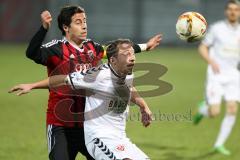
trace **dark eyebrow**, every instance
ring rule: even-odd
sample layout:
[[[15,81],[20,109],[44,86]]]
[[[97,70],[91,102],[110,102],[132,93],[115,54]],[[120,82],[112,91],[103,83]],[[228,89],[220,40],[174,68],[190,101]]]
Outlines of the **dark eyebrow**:
[[[83,21],[80,19],[75,19],[75,21]]]
[[[79,20],[82,21],[82,19],[78,18],[79,19],[75,19],[75,21]],[[86,20],[86,18],[83,18],[83,20]]]

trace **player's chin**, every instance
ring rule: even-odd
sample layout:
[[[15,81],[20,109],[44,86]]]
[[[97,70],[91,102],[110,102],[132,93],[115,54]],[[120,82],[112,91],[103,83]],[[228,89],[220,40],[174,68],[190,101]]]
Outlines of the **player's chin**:
[[[87,38],[87,34],[82,34],[84,35],[79,35],[78,38],[80,40],[86,40]]]
[[[86,40],[87,38],[87,36],[82,36],[78,39],[82,40]]]
[[[130,75],[133,73],[133,68],[129,68],[131,69],[128,69],[127,74]]]
[[[238,17],[234,17],[229,21],[236,22],[238,21]]]

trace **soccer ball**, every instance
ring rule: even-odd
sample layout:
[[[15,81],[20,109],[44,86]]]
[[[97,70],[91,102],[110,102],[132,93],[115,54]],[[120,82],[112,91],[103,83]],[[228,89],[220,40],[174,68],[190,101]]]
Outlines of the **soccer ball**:
[[[176,24],[176,33],[178,34],[179,38],[185,41],[189,42],[193,42],[201,40],[204,36],[206,32],[207,26],[207,22],[204,17],[200,14],[196,12],[186,12],[179,16],[179,17]]]

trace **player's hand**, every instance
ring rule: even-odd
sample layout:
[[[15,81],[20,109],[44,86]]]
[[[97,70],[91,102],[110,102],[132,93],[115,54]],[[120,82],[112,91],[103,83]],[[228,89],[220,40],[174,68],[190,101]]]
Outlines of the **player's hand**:
[[[46,10],[47,11],[43,11],[41,14],[41,17],[42,25],[44,28],[48,30],[50,28],[52,19],[50,12]]]
[[[220,69],[218,64],[216,62],[212,61],[211,60],[210,64],[214,73],[215,74],[219,74],[220,73]]]
[[[147,49],[148,51],[151,50],[155,49],[160,43],[162,39],[162,34],[158,34],[156,35],[150,39],[147,43]]]
[[[147,127],[151,124],[152,118],[152,113],[148,107],[143,107],[145,108],[140,108],[141,114],[141,119],[143,126]]]
[[[9,93],[18,92],[16,94],[17,96],[21,96],[21,95],[29,93],[32,89],[33,88],[31,84],[21,84],[17,85],[10,89],[8,92]]]

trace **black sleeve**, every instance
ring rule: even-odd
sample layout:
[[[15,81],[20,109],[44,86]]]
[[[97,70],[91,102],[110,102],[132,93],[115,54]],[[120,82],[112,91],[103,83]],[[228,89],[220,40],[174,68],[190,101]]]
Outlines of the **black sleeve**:
[[[47,33],[47,30],[42,26],[41,26],[37,33],[34,35],[30,42],[26,51],[26,56],[30,59],[35,61],[36,63],[45,65],[47,57],[47,52],[42,49],[41,46],[45,37]]]
[[[133,48],[135,53],[140,53],[141,51],[141,49],[139,45],[134,43]]]

